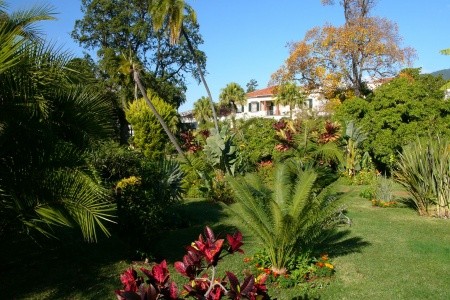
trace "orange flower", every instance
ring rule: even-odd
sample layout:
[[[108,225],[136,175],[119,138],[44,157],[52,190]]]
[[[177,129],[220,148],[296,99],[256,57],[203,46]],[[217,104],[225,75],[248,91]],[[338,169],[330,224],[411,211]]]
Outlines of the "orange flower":
[[[316,265],[321,268],[325,265],[323,262],[317,262]]]
[[[326,261],[330,258],[328,258],[328,254],[322,254],[321,257],[322,260]]]

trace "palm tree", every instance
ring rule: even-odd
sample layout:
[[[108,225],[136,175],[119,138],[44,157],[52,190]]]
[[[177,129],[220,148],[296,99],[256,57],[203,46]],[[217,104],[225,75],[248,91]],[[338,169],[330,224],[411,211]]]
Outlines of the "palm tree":
[[[70,83],[68,63],[71,57],[64,53],[60,53],[40,43],[32,24],[37,20],[51,19],[45,16],[45,8],[36,8],[28,11],[8,14],[2,9],[0,20],[0,40],[9,34],[16,35],[13,39],[4,39],[10,43],[0,43],[0,53],[13,54],[18,60],[5,59],[9,64],[0,71],[0,188],[1,216],[0,234],[8,232],[30,232],[31,228],[47,235],[51,235],[51,227],[63,225],[79,227],[86,240],[96,240],[98,228],[108,235],[104,222],[111,220],[114,207],[109,200],[108,191],[102,188],[87,166],[85,157],[92,141],[110,136],[113,130],[111,122],[112,112],[109,102],[87,86],[75,86]],[[20,24],[15,27],[10,24]],[[21,44],[17,49],[16,43]]]
[[[183,0],[156,0],[151,2],[149,10],[152,17],[153,26],[156,31],[160,30],[164,24],[167,24],[167,30],[169,31],[170,39],[173,44],[178,43],[181,34],[183,36],[187,43],[189,50],[194,58],[197,65],[197,71],[206,90],[209,99],[214,122],[216,130],[219,131],[217,117],[212,96],[202,70],[200,62],[197,57],[196,52],[183,25],[184,18],[191,18],[196,24],[196,16],[194,10]]]
[[[207,97],[203,97],[199,99],[194,103],[194,111],[193,113],[195,118],[199,124],[203,124],[206,123],[211,120],[212,116],[212,112],[210,107],[209,104],[209,100]]]
[[[289,105],[290,111],[290,117],[292,120],[292,113],[293,109],[295,106],[299,106],[303,104],[305,100],[305,98],[303,94],[295,83],[291,82],[288,82],[281,85],[277,88],[278,91],[277,96],[275,99],[275,104],[280,105]]]
[[[281,164],[277,167],[273,184],[274,188],[270,190],[255,177],[245,180],[234,178],[229,178],[231,186],[234,191],[237,202],[236,206],[231,208],[243,225],[250,229],[267,252],[269,257],[272,269],[278,273],[285,273],[288,261],[296,254],[300,252],[306,252],[317,242],[321,242],[327,229],[333,227],[333,216],[336,211],[336,201],[332,201],[327,189],[318,188],[318,174],[312,169],[302,170],[294,165]]]
[[[234,82],[230,82],[224,89],[223,88],[220,95],[219,96],[220,102],[219,104],[230,106],[232,111],[233,115],[236,113],[237,109],[237,105],[244,105],[246,102],[246,98],[244,89],[238,84]]]

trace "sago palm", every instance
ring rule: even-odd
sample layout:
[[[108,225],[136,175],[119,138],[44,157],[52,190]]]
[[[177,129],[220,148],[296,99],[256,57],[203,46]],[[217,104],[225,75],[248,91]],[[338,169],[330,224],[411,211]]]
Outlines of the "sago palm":
[[[255,176],[250,180],[245,180],[230,178],[230,184],[234,191],[237,204],[231,209],[247,228],[249,228],[268,254],[273,270],[279,273],[286,272],[287,263],[294,255],[304,251],[308,251],[314,244],[322,241],[323,235],[333,224],[333,217],[336,211],[336,204],[327,189],[318,188],[318,174],[312,169],[303,170],[292,165],[282,164],[277,167],[272,190],[268,189]]]

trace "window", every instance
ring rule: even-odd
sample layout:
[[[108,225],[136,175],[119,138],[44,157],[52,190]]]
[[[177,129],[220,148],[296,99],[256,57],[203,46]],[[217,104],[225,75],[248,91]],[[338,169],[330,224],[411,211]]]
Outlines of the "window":
[[[309,108],[307,109],[312,109],[313,107],[313,99],[309,98],[304,102],[304,107]]]
[[[249,112],[258,112],[259,110],[259,103],[257,102],[252,102],[250,103],[249,104]]]

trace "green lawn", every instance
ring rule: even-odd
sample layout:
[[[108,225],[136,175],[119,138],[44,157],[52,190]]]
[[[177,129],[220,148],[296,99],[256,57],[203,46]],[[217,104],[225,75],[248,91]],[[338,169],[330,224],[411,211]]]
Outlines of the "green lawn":
[[[406,208],[376,208],[371,206],[369,201],[358,196],[363,187],[346,186],[341,188],[345,193],[348,215],[352,220],[352,226],[342,228],[351,230],[352,243],[345,244],[330,254],[336,267],[336,275],[329,285],[318,291],[321,299],[449,299],[447,289],[450,284],[450,221],[419,217],[413,210]],[[120,287],[119,274],[132,263],[129,259],[132,252],[116,238],[101,241],[97,244],[86,244],[72,239],[46,242],[46,246],[41,248],[32,243],[2,241],[0,248],[0,299],[116,299],[112,291]],[[183,218],[190,220],[184,229],[164,233],[153,241],[155,259],[167,258],[170,263],[181,259],[184,252],[183,247],[193,241],[207,224],[213,226],[216,233],[230,231],[236,223],[222,206],[192,199],[184,205],[180,213]],[[223,264],[219,264],[219,272],[230,270],[239,274],[243,268],[243,255],[227,257]],[[241,228],[244,234],[246,257],[252,254],[258,249],[245,228]],[[278,299],[291,299],[302,295],[300,290],[273,291]],[[182,279],[175,275],[177,281]]]
[[[420,217],[414,211],[407,208],[383,208],[371,207],[369,201],[361,199],[357,196],[361,188],[348,187],[349,193],[347,197],[348,215],[353,220],[352,235],[361,237],[371,245],[361,248],[360,252],[334,258],[337,269],[335,281],[322,293],[322,299],[449,299],[448,288],[450,284],[450,225],[448,220]]]

